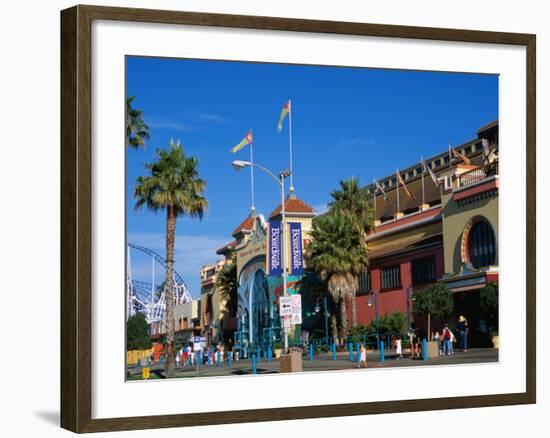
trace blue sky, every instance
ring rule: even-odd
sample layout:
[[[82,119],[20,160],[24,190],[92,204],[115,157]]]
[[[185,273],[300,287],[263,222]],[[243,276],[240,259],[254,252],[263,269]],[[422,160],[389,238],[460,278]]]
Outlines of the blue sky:
[[[498,117],[498,76],[488,75],[251,63],[128,57],[127,62],[127,96],[135,96],[134,106],[142,110],[151,131],[151,138],[145,150],[127,150],[127,223],[128,241],[144,245],[164,255],[165,215],[144,210],[134,211],[132,193],[136,177],[145,172],[144,164],[153,160],[156,148],[166,148],[170,138],[181,140],[185,153],[199,158],[201,177],[206,180],[209,209],[203,220],[180,218],[177,223],[176,268],[186,282],[193,296],[200,295],[199,269],[201,265],[217,260],[215,250],[232,239],[231,232],[250,212],[250,175],[248,170],[237,172],[230,166],[233,159],[249,160],[248,147],[235,154],[228,152],[252,128],[254,133],[254,160],[275,172],[288,167],[288,119],[280,135],[275,131],[282,106],[290,97],[293,107],[294,183],[299,197],[318,209],[324,209],[340,179],[356,176],[365,184],[419,161],[421,155],[427,157],[445,150],[449,142],[456,145],[472,139],[480,126]],[[280,193],[273,180],[257,171],[255,177],[257,211],[266,215],[278,204]],[[132,253],[132,272],[135,278],[150,281],[150,260]],[[157,271],[157,282],[161,281],[162,272]]]

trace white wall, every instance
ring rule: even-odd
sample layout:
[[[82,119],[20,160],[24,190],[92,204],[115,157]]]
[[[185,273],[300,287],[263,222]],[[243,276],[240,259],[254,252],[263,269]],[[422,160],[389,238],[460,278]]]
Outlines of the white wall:
[[[59,143],[59,10],[74,5],[71,1],[51,0],[46,2],[28,1],[4,2],[0,19],[1,46],[0,89],[1,138],[0,171],[2,208],[0,218],[1,327],[4,335],[0,370],[1,430],[3,436],[56,436],[69,433],[58,428],[59,380]],[[538,162],[543,163],[547,154],[541,146],[548,142],[547,108],[550,96],[545,80],[550,77],[548,13],[540,1],[509,2],[464,0],[459,2],[428,1],[424,2],[402,1],[367,3],[348,0],[317,2],[282,0],[267,2],[238,0],[228,1],[203,0],[169,1],[112,0],[107,2],[87,1],[97,4],[308,18],[537,33],[538,119]],[[510,407],[284,422],[268,424],[250,424],[163,431],[163,436],[178,436],[189,432],[196,438],[221,433],[272,437],[291,432],[292,436],[311,435],[322,437],[394,434],[415,435],[457,437],[530,435],[537,426],[545,427],[543,411],[548,409],[548,385],[540,371],[548,360],[548,349],[543,351],[544,328],[542,322],[543,309],[550,310],[542,293],[549,283],[542,278],[545,257],[541,250],[548,238],[548,232],[541,225],[538,230],[539,264],[538,300],[539,328],[539,404],[535,406]],[[538,223],[543,225],[549,189],[544,190],[545,177],[539,165],[538,180]],[[116,434],[112,436],[153,436],[159,432],[146,431]],[[31,348],[15,349],[16,357],[7,358],[8,345],[19,345]]]

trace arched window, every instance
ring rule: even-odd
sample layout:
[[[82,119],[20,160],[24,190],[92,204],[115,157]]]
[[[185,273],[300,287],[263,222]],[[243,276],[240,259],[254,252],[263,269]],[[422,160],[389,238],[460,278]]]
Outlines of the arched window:
[[[484,220],[480,220],[473,225],[469,233],[468,240],[468,257],[474,268],[486,267],[495,263],[496,252],[494,232],[490,224]]]

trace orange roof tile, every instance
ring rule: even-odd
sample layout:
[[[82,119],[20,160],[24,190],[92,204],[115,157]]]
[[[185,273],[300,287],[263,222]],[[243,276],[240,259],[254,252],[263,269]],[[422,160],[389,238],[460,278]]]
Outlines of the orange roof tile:
[[[295,196],[288,196],[285,201],[285,214],[290,213],[295,213],[308,214],[315,215],[315,210],[309,205]],[[272,218],[279,215],[281,212],[281,204],[279,204],[275,210],[270,213],[269,218]]]
[[[254,217],[250,214],[237,228],[233,231],[232,235],[236,235],[242,231],[251,231],[254,223]]]

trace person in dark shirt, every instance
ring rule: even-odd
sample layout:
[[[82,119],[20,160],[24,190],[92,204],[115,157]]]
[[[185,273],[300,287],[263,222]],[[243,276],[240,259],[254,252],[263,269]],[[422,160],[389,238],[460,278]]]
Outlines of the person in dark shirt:
[[[457,326],[457,330],[459,334],[459,337],[460,347],[463,352],[467,352],[468,334],[468,325],[467,321],[465,317],[461,315],[458,322]]]

